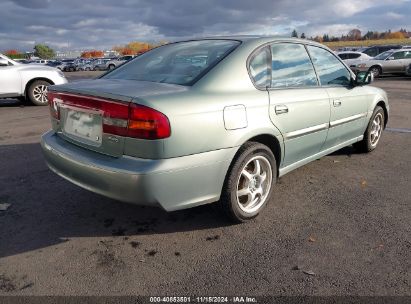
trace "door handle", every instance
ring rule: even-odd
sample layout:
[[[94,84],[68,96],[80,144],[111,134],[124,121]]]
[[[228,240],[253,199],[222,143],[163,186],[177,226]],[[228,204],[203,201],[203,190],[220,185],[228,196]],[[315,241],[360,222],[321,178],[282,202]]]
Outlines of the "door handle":
[[[288,107],[284,105],[278,105],[276,106],[275,107],[275,112],[278,116],[278,114],[283,114],[288,113]]]
[[[337,99],[333,100],[333,103],[334,107],[338,107],[341,106],[341,101]]]

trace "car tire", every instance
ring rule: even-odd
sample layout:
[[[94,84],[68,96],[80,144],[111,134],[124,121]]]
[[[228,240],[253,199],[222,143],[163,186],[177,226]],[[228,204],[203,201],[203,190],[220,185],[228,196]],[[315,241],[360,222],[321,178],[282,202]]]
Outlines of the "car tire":
[[[256,217],[266,205],[272,194],[277,175],[276,160],[271,150],[266,146],[262,144],[254,142],[247,142],[238,151],[229,169],[223,188],[220,200],[220,205],[227,216],[234,222],[241,223],[252,219]]]
[[[112,64],[108,66],[109,71],[110,70],[113,70],[115,67],[115,65],[112,65]]]
[[[47,94],[47,87],[52,84],[51,83],[43,80],[37,80],[33,82],[32,82],[28,88],[26,93],[28,99],[31,103],[35,105],[42,106],[48,105]]]
[[[372,73],[374,78],[377,78],[382,75],[382,71],[381,67],[377,66],[373,66],[367,71],[371,73]]]
[[[385,127],[385,114],[383,108],[378,105],[374,110],[373,114],[368,124],[366,131],[365,131],[363,140],[354,144],[354,146],[359,152],[368,153],[374,150],[377,146],[379,142],[382,135],[382,132]]]
[[[86,66],[85,71],[91,71],[91,68],[87,67]]]

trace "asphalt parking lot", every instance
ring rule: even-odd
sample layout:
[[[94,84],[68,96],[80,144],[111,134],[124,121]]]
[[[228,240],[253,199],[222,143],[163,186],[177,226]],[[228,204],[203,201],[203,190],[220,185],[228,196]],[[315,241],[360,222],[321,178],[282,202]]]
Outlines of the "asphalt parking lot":
[[[45,165],[39,143],[40,135],[50,128],[48,107],[23,106],[15,100],[0,101],[0,203],[11,204],[7,211],[0,211],[0,295],[239,295],[382,295],[411,295],[411,132],[411,78],[387,77],[376,81],[374,85],[385,89],[389,94],[391,110],[390,121],[377,150],[367,155],[357,153],[351,146],[311,163],[281,178],[276,186],[274,197],[259,218],[247,224],[231,225],[219,213],[216,207],[212,205],[171,213],[160,210],[124,204],[89,192],[71,184],[51,172]],[[94,72],[67,74],[71,80],[98,75]]]

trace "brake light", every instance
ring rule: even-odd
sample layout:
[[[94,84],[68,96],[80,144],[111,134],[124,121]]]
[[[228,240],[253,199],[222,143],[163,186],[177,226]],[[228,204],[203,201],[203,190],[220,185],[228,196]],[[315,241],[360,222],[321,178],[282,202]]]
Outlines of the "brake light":
[[[62,102],[62,100],[58,98],[57,94],[50,92],[48,92],[47,94],[48,104],[49,102],[50,113],[52,117],[58,120],[60,120],[59,102]]]
[[[148,107],[131,103],[126,103],[88,96],[81,96],[63,93],[55,93],[49,92],[48,97],[51,115],[56,119],[60,119],[60,105],[78,108],[91,109],[102,114],[103,118],[103,132],[109,134],[150,140],[166,138],[170,136],[171,132],[169,121],[166,115],[158,111]]]
[[[132,137],[146,139],[159,139],[166,138],[170,136],[171,132],[169,121],[167,117],[162,113],[153,109],[142,105],[130,104],[130,110],[129,115],[127,136]]]

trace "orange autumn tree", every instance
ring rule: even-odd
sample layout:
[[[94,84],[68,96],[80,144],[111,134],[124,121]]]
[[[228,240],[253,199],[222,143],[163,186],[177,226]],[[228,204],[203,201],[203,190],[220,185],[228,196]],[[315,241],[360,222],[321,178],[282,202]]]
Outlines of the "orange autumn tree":
[[[103,51],[96,50],[92,50],[90,51],[86,51],[81,54],[81,57],[84,58],[95,58],[104,57],[104,55]]]
[[[393,32],[386,34],[385,38],[388,39],[404,39],[405,37],[404,33],[402,32]]]
[[[142,42],[134,41],[122,46],[114,46],[112,49],[122,55],[137,55],[145,52],[149,50],[155,46],[149,43],[145,42]]]
[[[25,54],[24,54],[19,51],[15,49],[9,49],[4,52],[5,55],[13,59],[23,59],[25,58]]]

